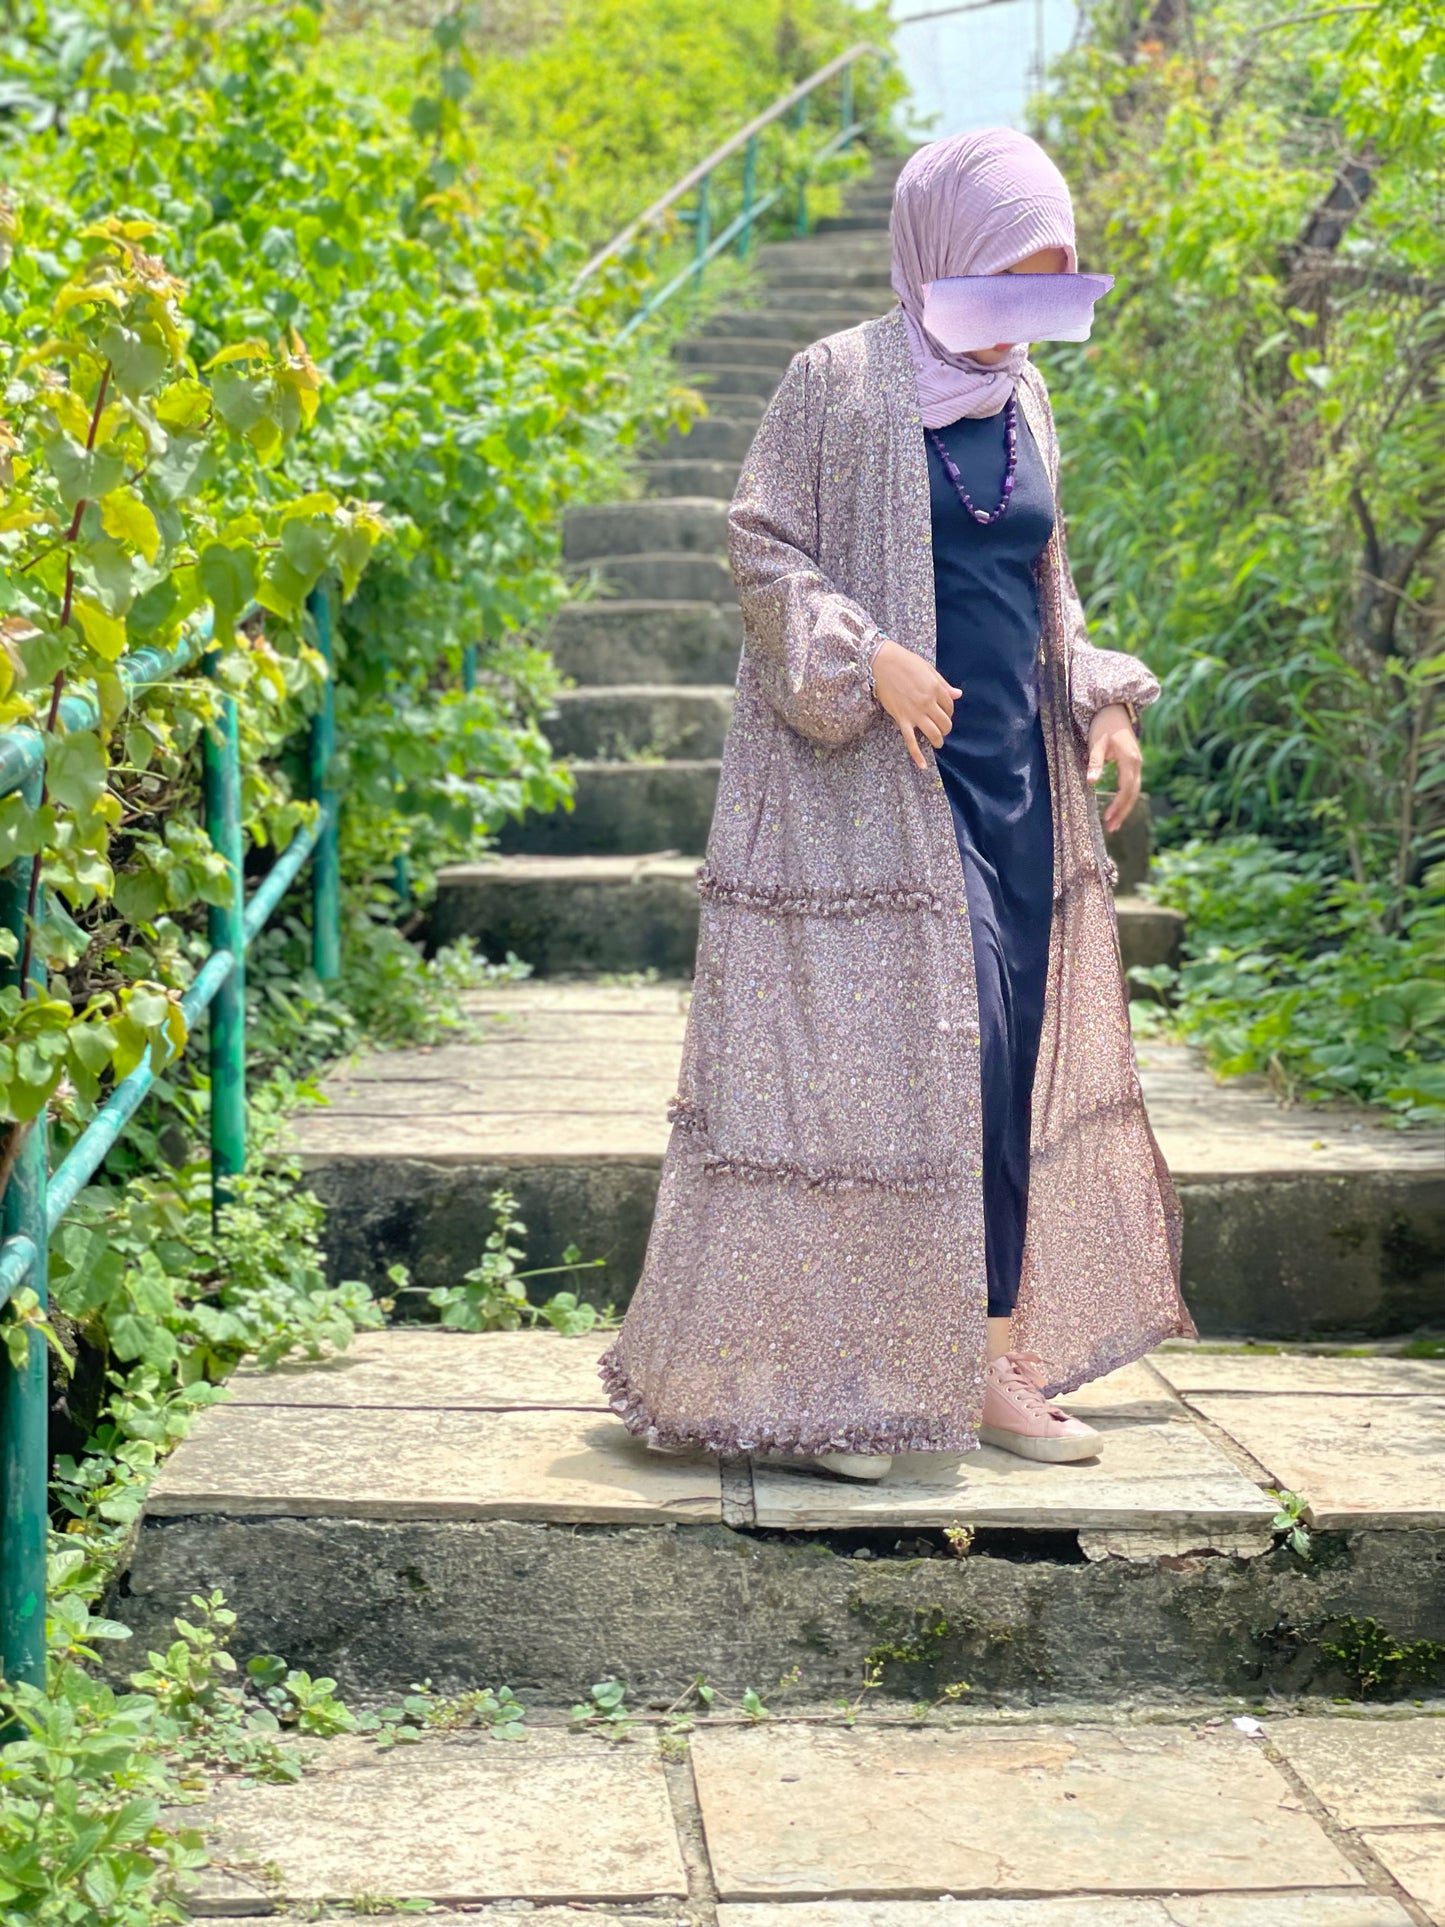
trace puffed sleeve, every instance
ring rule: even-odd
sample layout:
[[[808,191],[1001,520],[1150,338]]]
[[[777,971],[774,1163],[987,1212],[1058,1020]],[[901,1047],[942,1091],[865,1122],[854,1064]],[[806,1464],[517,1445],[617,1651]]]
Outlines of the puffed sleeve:
[[[1072,712],[1076,727],[1086,735],[1096,713],[1112,704],[1128,704],[1138,712],[1156,700],[1160,693],[1159,681],[1142,661],[1126,653],[1097,647],[1089,640],[1084,609],[1073,580],[1068,558],[1064,519],[1060,504],[1058,439],[1046,387],[1040,376],[1036,382],[1047,410],[1051,444],[1051,469],[1054,482],[1057,543],[1061,568],[1064,638]]]
[[[819,465],[826,400],[826,373],[812,349],[794,357],[770,404],[748,453],[729,515],[729,553],[744,623],[744,648],[766,696],[787,725],[819,744],[838,747],[860,737],[880,713],[870,682],[869,665],[884,634],[858,603],[840,591],[819,568]]]

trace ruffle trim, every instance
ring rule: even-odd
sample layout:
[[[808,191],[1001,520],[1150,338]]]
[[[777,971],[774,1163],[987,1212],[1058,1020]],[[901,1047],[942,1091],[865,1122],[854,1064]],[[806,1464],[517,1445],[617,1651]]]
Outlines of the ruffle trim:
[[[786,884],[763,884],[740,880],[725,880],[705,868],[697,876],[697,892],[702,901],[790,916],[828,918],[854,917],[879,912],[903,913],[921,911],[942,915],[949,908],[944,898],[928,887],[905,882],[882,889],[856,889]]]
[[[1198,1335],[1193,1321],[1181,1299],[1178,1316],[1163,1317],[1144,1329],[1125,1346],[1113,1345],[1101,1346],[1081,1365],[1061,1378],[1049,1381],[1041,1388],[1046,1399],[1060,1398],[1143,1358],[1165,1339],[1175,1337],[1192,1338]]]
[[[630,1434],[658,1447],[703,1450],[728,1458],[768,1453],[805,1458],[831,1453],[891,1456],[907,1452],[931,1452],[960,1456],[978,1449],[978,1438],[972,1430],[936,1426],[916,1431],[844,1427],[828,1434],[805,1434],[763,1425],[752,1428],[718,1425],[701,1434],[683,1431],[658,1421],[616,1357],[614,1345],[600,1360],[598,1370],[612,1408]]]
[[[970,1180],[957,1173],[924,1164],[898,1171],[865,1164],[820,1169],[789,1158],[767,1159],[724,1153],[705,1145],[701,1147],[705,1175],[732,1175],[749,1182],[799,1183],[808,1189],[831,1193],[855,1189],[867,1189],[895,1195],[950,1194],[962,1191]],[[706,1120],[700,1106],[676,1097],[668,1106],[669,1122],[678,1130],[699,1138],[706,1138]],[[982,1176],[976,1172],[974,1183]]]

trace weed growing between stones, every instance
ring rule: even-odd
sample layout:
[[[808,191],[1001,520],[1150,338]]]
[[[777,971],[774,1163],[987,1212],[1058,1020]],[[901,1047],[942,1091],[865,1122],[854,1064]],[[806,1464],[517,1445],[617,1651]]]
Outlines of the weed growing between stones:
[[[1271,1529],[1276,1535],[1277,1543],[1283,1543],[1303,1561],[1311,1557],[1312,1533],[1303,1516],[1307,1503],[1293,1491],[1268,1489],[1265,1494],[1276,1501],[1278,1509],[1271,1522]]]
[[[538,1306],[530,1301],[527,1280],[558,1275],[573,1275],[584,1269],[603,1268],[605,1259],[585,1259],[575,1243],[564,1250],[562,1265],[522,1271],[518,1268],[525,1255],[524,1238],[528,1229],[518,1216],[515,1195],[501,1187],[489,1199],[495,1222],[477,1265],[464,1274],[461,1285],[437,1287],[428,1293],[428,1303],[440,1310],[442,1326],[467,1331],[515,1330],[525,1323],[534,1327],[544,1323],[565,1336],[587,1333],[599,1324],[617,1323],[610,1307],[600,1314],[593,1305],[581,1302],[575,1292],[559,1292]],[[387,1273],[398,1290],[406,1288],[411,1280],[405,1265],[393,1265]]]

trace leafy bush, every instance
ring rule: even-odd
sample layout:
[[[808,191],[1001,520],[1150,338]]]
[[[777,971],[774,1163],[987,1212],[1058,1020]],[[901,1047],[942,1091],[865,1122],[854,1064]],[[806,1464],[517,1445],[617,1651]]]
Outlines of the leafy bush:
[[[1176,998],[1171,1020],[1222,1074],[1265,1073],[1290,1100],[1343,1100],[1387,1107],[1405,1124],[1445,1119],[1445,906],[1437,893],[1412,895],[1396,931],[1385,928],[1386,898],[1332,871],[1325,855],[1281,849],[1256,836],[1193,840],[1158,856],[1151,895],[1186,914],[1185,961],[1178,973],[1149,973]]]
[[[1083,262],[1117,274],[1091,343],[1053,347],[1076,562],[1099,642],[1141,651],[1164,678],[1165,696],[1150,717],[1151,786],[1166,793],[1184,834],[1236,828],[1329,853],[1333,869],[1348,869],[1386,936],[1400,933],[1445,830],[1439,618],[1443,413],[1438,154],[1445,131],[1445,30],[1424,0],[1387,0],[1363,12],[1328,10],[1264,22],[1248,0],[1220,0],[1138,26],[1137,9],[1106,0],[1063,62],[1046,110],[1049,136],[1076,194]]]

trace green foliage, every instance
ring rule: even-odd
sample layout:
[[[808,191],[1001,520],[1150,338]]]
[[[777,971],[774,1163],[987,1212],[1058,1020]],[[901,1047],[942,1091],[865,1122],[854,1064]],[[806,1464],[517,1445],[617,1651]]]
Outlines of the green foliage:
[[[441,1310],[441,1323],[449,1328],[473,1331],[518,1329],[524,1322],[534,1325],[545,1323],[563,1335],[576,1335],[592,1330],[598,1322],[597,1309],[569,1292],[556,1294],[540,1307],[529,1301],[527,1280],[603,1266],[605,1259],[585,1260],[575,1244],[564,1250],[562,1265],[522,1271],[517,1268],[525,1256],[526,1225],[517,1216],[516,1199],[507,1189],[499,1189],[489,1198],[495,1221],[477,1266],[465,1273],[461,1285],[437,1287],[428,1293],[428,1302]]]
[[[1312,1533],[1303,1516],[1306,1509],[1306,1502],[1297,1494],[1290,1490],[1267,1490],[1267,1495],[1276,1501],[1278,1509],[1271,1522],[1271,1528],[1300,1559],[1309,1559],[1312,1547]]]
[[[610,1740],[630,1740],[634,1721],[626,1703],[627,1691],[625,1684],[614,1677],[593,1685],[586,1701],[572,1705],[570,1715],[571,1723],[576,1727],[597,1730]]]
[[[1384,888],[1365,888],[1338,873],[1322,851],[1287,851],[1259,837],[1191,841],[1156,857],[1153,896],[1186,915],[1185,961],[1178,972],[1150,973],[1175,999],[1169,1021],[1224,1074],[1263,1073],[1291,1100],[1347,1100],[1389,1108],[1402,1122],[1424,1124],[1445,1116],[1445,907],[1435,889],[1407,892],[1395,930],[1388,929]]]
[[[701,8],[686,0],[560,0],[553,6],[451,8],[433,31],[398,19],[395,8],[374,7],[335,17],[320,54],[352,76],[376,65],[378,35],[391,42],[399,105],[440,42],[441,76],[421,113],[442,139],[469,125],[494,195],[556,171],[554,189],[573,231],[590,243],[601,243],[759,111],[849,46],[865,41],[887,47],[891,33],[886,6],[853,7],[844,0],[733,0],[727,7]],[[838,128],[839,92],[836,84],[820,93],[811,110],[808,135],[781,125],[769,134],[762,170],[802,154]],[[856,105],[860,113],[877,118],[903,91],[897,78],[870,62],[858,70]]]
[[[1075,190],[1083,262],[1118,276],[1089,344],[1050,347],[1066,454],[1073,551],[1098,642],[1140,651],[1162,675],[1166,694],[1149,718],[1150,780],[1190,831],[1236,827],[1327,852],[1373,907],[1357,919],[1399,938],[1445,830],[1439,595],[1445,483],[1438,152],[1445,129],[1445,33],[1437,10],[1418,0],[1304,14],[1266,33],[1248,0],[1212,0],[1141,43],[1134,10],[1111,2],[1091,10],[1088,33],[1058,67],[1059,89],[1047,105],[1048,138]],[[1326,202],[1346,157],[1358,166],[1349,218],[1326,219]]]
[[[1369,1699],[1417,1687],[1435,1691],[1445,1679],[1445,1643],[1424,1639],[1416,1641],[1401,1640],[1376,1619],[1348,1617],[1340,1622],[1333,1637],[1320,1639],[1321,1654],[1349,1678],[1355,1697]]]

